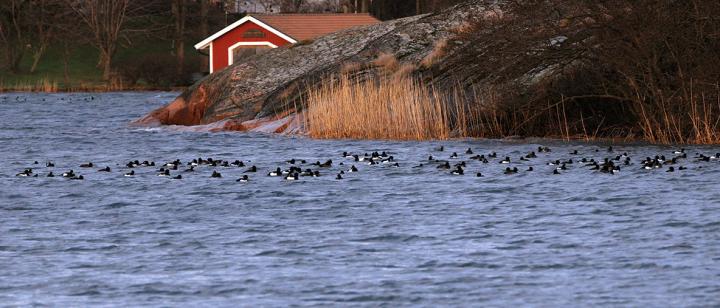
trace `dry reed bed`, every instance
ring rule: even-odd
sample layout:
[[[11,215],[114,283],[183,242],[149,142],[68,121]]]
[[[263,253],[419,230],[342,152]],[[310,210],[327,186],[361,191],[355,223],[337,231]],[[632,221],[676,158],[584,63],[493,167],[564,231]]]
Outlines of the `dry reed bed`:
[[[424,84],[409,78],[375,79],[363,80],[345,75],[340,75],[323,82],[320,87],[308,90],[307,97],[304,108],[306,112],[306,127],[310,136],[317,138],[397,139],[404,140],[446,139],[450,137],[451,129],[451,116],[448,110],[448,99],[427,88]]]
[[[441,90],[403,74],[363,79],[346,74],[340,74],[327,79],[318,87],[308,89],[303,108],[305,112],[304,125],[307,132],[311,137],[324,139],[333,138],[417,140],[475,137],[490,138],[501,138],[518,134],[521,130],[536,126],[538,121],[546,123],[542,129],[544,136],[571,138],[567,131],[567,118],[555,118],[558,106],[552,106],[536,115],[537,108],[529,105],[518,108],[507,108],[501,104],[498,92],[492,88],[472,90],[470,94],[457,87],[447,90]],[[591,138],[585,135],[581,138]]]
[[[6,84],[0,79],[0,92],[43,92],[53,93],[59,91],[59,87],[57,82],[50,80],[46,78],[42,78],[34,82],[30,82],[11,84]]]
[[[562,97],[559,102],[511,104],[503,101],[501,91],[493,88],[475,89],[469,92],[456,88],[441,90],[407,76],[371,77],[364,79],[345,74],[326,79],[319,87],[308,89],[303,108],[306,114],[304,126],[310,136],[316,138],[339,138],[421,140],[473,137],[492,138],[502,138],[512,136],[561,138],[565,140],[584,140],[643,141],[658,144],[719,144],[720,137],[720,92],[709,95],[704,93],[668,98],[666,102],[659,105],[643,102],[639,99],[627,100],[629,107],[625,113],[610,113],[605,116],[628,119],[626,126],[614,126],[606,124],[606,120],[599,121],[569,106],[573,98]],[[603,108],[586,104],[584,108]],[[713,97],[711,102],[706,97]]]
[[[168,88],[145,86],[137,86],[139,85],[129,86],[125,85],[120,79],[113,79],[105,83],[93,83],[80,81],[76,84],[67,86],[59,84],[57,81],[46,78],[43,78],[36,81],[24,81],[13,83],[7,83],[0,79],[0,93],[7,92],[42,92],[46,93],[69,92],[106,92],[129,91],[164,91],[173,90],[177,91],[183,89],[174,87]]]

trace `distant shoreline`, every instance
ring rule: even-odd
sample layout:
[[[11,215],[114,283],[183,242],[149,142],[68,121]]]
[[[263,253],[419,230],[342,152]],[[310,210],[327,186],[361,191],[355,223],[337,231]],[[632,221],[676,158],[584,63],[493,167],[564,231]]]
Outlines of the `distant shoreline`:
[[[2,87],[0,90],[0,94],[11,93],[100,93],[123,92],[183,92],[187,87],[171,87],[167,88],[163,87],[129,87],[125,88],[123,87],[119,88],[97,87],[80,88],[60,89],[54,89],[49,91],[42,89],[31,89],[20,87]]]

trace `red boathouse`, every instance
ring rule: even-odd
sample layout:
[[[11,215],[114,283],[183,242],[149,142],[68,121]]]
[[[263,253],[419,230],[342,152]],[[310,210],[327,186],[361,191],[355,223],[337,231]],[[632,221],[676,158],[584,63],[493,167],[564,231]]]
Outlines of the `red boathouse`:
[[[261,52],[265,49],[276,48],[306,40],[310,40],[323,35],[358,26],[372,25],[381,22],[368,14],[250,14],[237,21],[202,41],[194,46],[198,50],[209,49],[210,73],[220,70],[234,63],[236,59]]]

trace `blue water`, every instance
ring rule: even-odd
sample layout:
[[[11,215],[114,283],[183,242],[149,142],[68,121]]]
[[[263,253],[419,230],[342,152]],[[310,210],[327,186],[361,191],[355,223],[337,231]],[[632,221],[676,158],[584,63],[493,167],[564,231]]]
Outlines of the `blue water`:
[[[544,140],[506,141],[468,140],[437,142],[331,141],[254,134],[193,132],[177,128],[136,128],[127,123],[172,99],[176,93],[113,93],[109,94],[0,94],[0,305],[74,307],[91,305],[114,306],[346,306],[707,306],[720,306],[720,161],[697,162],[696,153],[715,154],[720,147],[687,147],[688,158],[678,163],[689,169],[670,173],[666,169],[642,170],[640,161],[647,156],[664,155],[672,158],[675,148],[637,145],[615,145],[611,154],[607,144],[564,143]],[[242,161],[260,168],[248,184],[236,182],[246,168],[202,166],[176,180],[156,176],[158,167],[138,167],[136,177],[124,177],[128,160],[167,162],[177,159],[187,162],[198,157]],[[332,168],[320,169],[322,176],[293,182],[264,175],[293,157],[311,162],[334,159]],[[625,151],[633,160],[616,175],[603,174],[576,163],[554,176],[551,160],[612,157]],[[430,163],[413,169],[431,154],[446,160],[453,151],[468,163],[465,176],[454,176]],[[387,150],[401,166],[365,165],[341,157],[343,151],[358,153]],[[515,161],[508,166],[520,168],[518,175],[504,175],[500,157],[518,158],[542,145],[553,149],[528,162]],[[468,146],[477,154],[499,153],[486,165],[467,158]],[[84,181],[45,176],[49,171],[59,174],[70,169],[84,176]],[[336,181],[336,174],[354,164],[361,170]],[[27,167],[40,177],[15,177]],[[224,177],[209,178],[214,169]],[[55,168],[44,168],[47,161],[55,162]],[[96,168],[78,167],[92,161]],[[109,165],[111,173],[96,172]],[[432,150],[444,144],[444,153]]]

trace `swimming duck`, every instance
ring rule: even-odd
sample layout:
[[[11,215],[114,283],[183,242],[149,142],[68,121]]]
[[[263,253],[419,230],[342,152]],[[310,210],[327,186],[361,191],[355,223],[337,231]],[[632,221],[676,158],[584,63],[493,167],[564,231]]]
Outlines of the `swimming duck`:
[[[500,164],[509,164],[511,162],[510,157],[507,157],[506,155],[505,159],[500,162]]]
[[[131,177],[135,175],[135,171],[133,170],[132,170],[129,172],[124,174],[125,177]]]
[[[444,146],[439,146],[441,147],[435,148],[435,151],[439,151],[440,152],[444,151]]]
[[[163,165],[163,167],[174,168],[175,168],[182,163],[179,161],[181,160],[177,159],[174,161],[170,162]]]
[[[46,167],[51,168],[51,167],[55,167],[55,164],[52,162],[47,162],[46,165]]]
[[[473,153],[472,149],[470,148],[468,148],[465,153],[465,154],[472,155]]]
[[[395,161],[394,156],[389,156],[387,157],[383,159],[382,158],[382,163],[385,164],[391,163]]]
[[[211,176],[211,178],[221,178],[222,176],[219,172],[215,171],[214,170]]]
[[[105,166],[107,167],[98,170],[98,172],[111,172],[111,170],[109,166]]]
[[[554,169],[553,172],[554,175],[560,175],[560,172],[556,169]]]
[[[338,174],[336,177],[337,180],[342,180],[343,178],[341,174]]]
[[[299,175],[298,173],[294,173],[292,174],[291,174],[285,177],[285,180],[292,181],[298,180],[299,179]]]
[[[70,170],[69,171],[62,174],[63,177],[70,178],[75,176],[74,172],[72,169]]]
[[[54,177],[55,175],[54,176],[53,172],[49,172],[47,175],[47,177]]]
[[[243,175],[242,177],[236,180],[236,182],[242,182],[244,183],[249,181],[249,179],[248,175]]]
[[[245,171],[244,172],[246,173],[257,172],[257,167],[254,165],[252,166],[248,169]]]
[[[348,172],[358,172],[358,170],[353,164]]]
[[[195,169],[195,166],[189,166],[191,167],[187,169],[182,172],[193,172],[195,171],[194,167]]]
[[[453,175],[464,175],[464,171],[462,167],[458,166],[457,169],[454,170],[450,173]]]
[[[81,175],[77,176],[75,176],[68,178],[71,180],[84,180],[84,177]]]
[[[438,166],[436,167],[439,169],[451,169],[451,167],[449,163],[450,162],[445,161],[447,162],[443,162],[445,163]]]
[[[482,173],[478,172],[476,175],[476,177],[483,177]]]
[[[315,175],[315,174],[311,169],[307,169],[301,173],[300,172],[300,176],[307,177],[309,176],[314,177]],[[318,174],[319,176],[319,171]]]
[[[675,171],[674,167],[670,166],[666,172],[674,172]]]
[[[275,171],[272,171],[268,173],[268,176],[275,177],[282,175],[283,171],[282,173],[281,168],[278,167]]]
[[[531,165],[527,170],[527,171],[531,172],[529,171],[534,171],[533,167]]]
[[[17,174],[16,175],[16,176],[21,177],[27,177],[31,176],[33,172],[32,169],[25,169],[24,171]]]
[[[508,167],[507,167],[504,172],[504,174],[514,174],[519,172],[517,171],[519,171],[517,167],[512,168],[512,169]]]
[[[83,168],[90,168],[94,167],[93,163],[91,162],[83,164],[81,164],[80,167]]]
[[[165,170],[157,174],[157,176],[163,177],[170,176],[170,171],[169,169],[165,169]]]
[[[182,179],[182,175],[178,175],[173,177],[171,178],[173,179]]]

